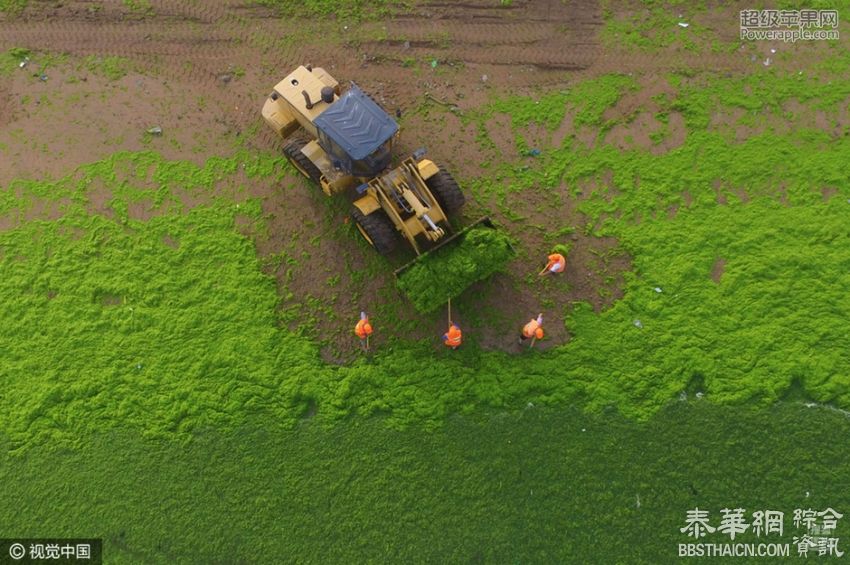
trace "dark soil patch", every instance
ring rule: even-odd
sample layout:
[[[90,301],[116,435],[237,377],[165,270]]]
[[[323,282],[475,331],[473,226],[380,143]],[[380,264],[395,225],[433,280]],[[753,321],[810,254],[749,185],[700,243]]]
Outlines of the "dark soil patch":
[[[157,212],[152,201],[148,199],[142,199],[142,200],[130,202],[127,203],[128,213],[129,220],[143,221],[147,221],[156,215]]]
[[[711,275],[712,280],[716,283],[719,283],[725,269],[726,260],[723,258],[717,258],[712,266]]]
[[[110,206],[113,196],[111,190],[106,187],[100,179],[96,179],[87,190],[86,194],[89,200],[89,211],[98,214],[105,216],[111,219],[115,219],[115,212]]]
[[[823,201],[827,201],[833,196],[838,193],[838,189],[834,187],[823,187],[821,191]]]

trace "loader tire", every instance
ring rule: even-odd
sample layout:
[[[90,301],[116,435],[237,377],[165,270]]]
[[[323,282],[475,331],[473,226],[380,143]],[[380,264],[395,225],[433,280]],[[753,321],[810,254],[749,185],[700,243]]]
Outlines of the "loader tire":
[[[352,208],[351,215],[358,229],[363,236],[375,249],[380,255],[386,255],[390,253],[395,249],[398,239],[394,226],[383,210],[378,210],[368,215],[363,214],[358,208],[353,206]]]
[[[425,181],[443,210],[448,213],[456,212],[462,208],[465,203],[465,196],[454,179],[451,174],[444,170],[440,170]]]
[[[290,162],[304,175],[316,183],[320,183],[321,176],[321,172],[309,158],[300,151],[308,142],[302,139],[294,139],[285,144],[283,150]]]

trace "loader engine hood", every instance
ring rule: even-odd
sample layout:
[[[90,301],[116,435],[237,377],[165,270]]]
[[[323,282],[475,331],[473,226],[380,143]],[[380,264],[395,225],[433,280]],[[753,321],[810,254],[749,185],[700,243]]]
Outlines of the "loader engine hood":
[[[375,176],[390,164],[392,139],[398,129],[398,124],[368,96],[354,84],[313,121],[318,131],[319,143],[335,166],[346,173],[361,177]]]

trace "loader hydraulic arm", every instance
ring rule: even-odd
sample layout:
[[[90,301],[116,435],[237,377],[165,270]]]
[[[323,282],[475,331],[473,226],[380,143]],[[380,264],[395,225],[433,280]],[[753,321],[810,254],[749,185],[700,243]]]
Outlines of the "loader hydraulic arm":
[[[405,237],[409,240],[416,251],[421,253],[415,237],[420,236],[433,243],[441,240],[446,234],[446,230],[443,226],[448,226],[446,215],[424,181],[413,158],[408,157],[399,166],[388,173],[371,181],[369,185],[385,210]]]

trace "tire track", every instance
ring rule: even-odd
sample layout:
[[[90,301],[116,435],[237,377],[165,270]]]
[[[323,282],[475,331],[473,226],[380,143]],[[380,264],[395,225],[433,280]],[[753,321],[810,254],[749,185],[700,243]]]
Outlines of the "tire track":
[[[377,85],[381,95],[394,98],[392,105],[405,105],[422,93],[411,91],[411,72],[401,68],[413,58],[419,65],[437,58],[440,65],[466,70],[416,78],[417,88],[442,83],[450,90],[466,87],[470,77],[489,77],[489,84],[502,90],[564,85],[577,79],[613,72],[652,73],[681,69],[749,72],[754,63],[739,53],[664,53],[618,52],[603,48],[597,39],[603,20],[599,4],[594,0],[565,3],[560,0],[514,0],[509,7],[490,0],[467,0],[459,3],[437,0],[418,4],[412,9],[384,21],[353,27],[354,39],[347,45],[338,39],[324,43],[322,33],[335,33],[344,21],[306,20],[297,27],[321,30],[301,44],[291,22],[284,21],[271,9],[238,0],[199,2],[188,0],[155,0],[152,15],[133,14],[116,3],[103,4],[74,0],[65,5],[33,3],[20,18],[0,19],[0,49],[21,46],[36,50],[67,53],[77,56],[118,56],[128,58],[141,73],[179,84],[228,110],[227,121],[243,129],[259,123],[258,108],[280,72],[307,61],[329,69],[342,80],[354,79],[366,85]],[[224,85],[221,75],[240,68],[244,76]]]
[[[230,69],[242,67],[246,62],[258,60],[259,49],[252,44],[250,33],[273,33],[275,20],[269,20],[270,12],[227,3],[203,4],[175,1],[156,3],[155,14],[141,19],[114,12],[93,15],[77,3],[68,7],[59,17],[50,10],[35,10],[14,21],[0,21],[0,49],[21,46],[44,52],[65,53],[75,56],[116,56],[128,58],[138,71],[178,83],[189,83],[206,97],[226,108],[235,109],[227,120],[242,129],[258,122],[259,117],[248,109],[260,104],[269,85],[259,90],[240,88],[222,88],[219,76]],[[280,55],[287,59],[297,59],[293,49]]]
[[[13,117],[12,92],[7,86],[0,84],[0,129],[11,122]]]

